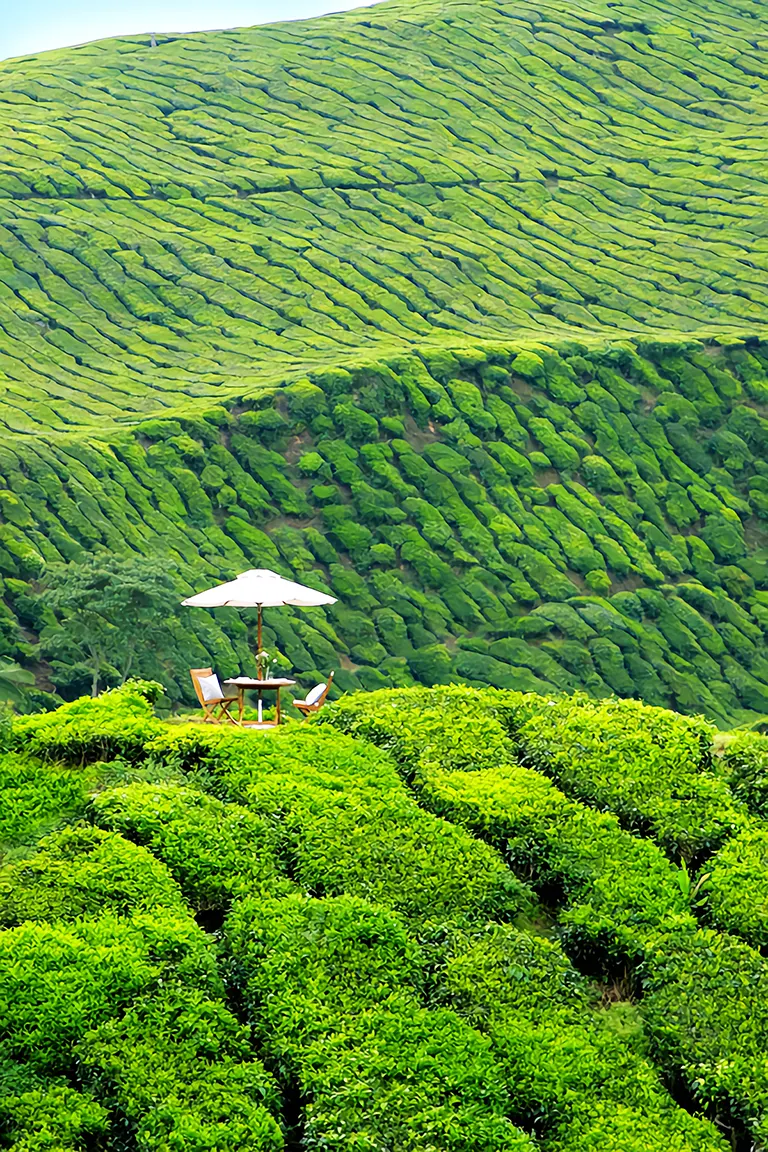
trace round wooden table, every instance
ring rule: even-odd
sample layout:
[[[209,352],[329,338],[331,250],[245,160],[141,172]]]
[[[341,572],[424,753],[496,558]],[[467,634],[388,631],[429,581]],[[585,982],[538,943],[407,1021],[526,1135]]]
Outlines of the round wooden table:
[[[238,695],[238,723],[243,724],[244,694],[246,690],[255,690],[258,695],[258,722],[255,726],[269,728],[278,726],[281,721],[280,689],[294,685],[297,681],[286,678],[278,678],[261,680],[243,676],[224,680],[225,684],[236,688]],[[262,695],[264,691],[276,691],[276,703],[275,718],[273,722],[262,722],[263,702]]]

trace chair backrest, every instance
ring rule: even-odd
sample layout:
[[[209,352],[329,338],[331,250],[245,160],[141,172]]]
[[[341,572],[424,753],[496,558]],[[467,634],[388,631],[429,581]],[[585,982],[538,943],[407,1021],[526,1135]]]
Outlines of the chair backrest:
[[[223,698],[223,693],[217,676],[213,672],[211,667],[206,668],[191,669],[190,673],[197,697],[201,705],[213,703]]]
[[[327,682],[314,686],[307,694],[305,700],[305,704],[319,707],[323,704],[332,684],[334,673],[330,672]]]

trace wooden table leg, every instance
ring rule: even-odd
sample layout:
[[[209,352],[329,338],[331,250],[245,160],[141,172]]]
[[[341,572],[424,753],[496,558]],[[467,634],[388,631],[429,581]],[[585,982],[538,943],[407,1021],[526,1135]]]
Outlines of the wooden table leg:
[[[244,688],[240,686],[238,688],[238,712],[239,710],[238,721],[241,726],[242,725],[244,712]]]
[[[280,689],[279,686],[276,690],[276,718],[275,720],[276,726],[279,726],[281,722],[280,697]]]

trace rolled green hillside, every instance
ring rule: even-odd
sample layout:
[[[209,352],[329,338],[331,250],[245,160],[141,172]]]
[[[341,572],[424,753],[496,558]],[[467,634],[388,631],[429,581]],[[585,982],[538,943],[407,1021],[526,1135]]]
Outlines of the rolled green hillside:
[[[458,681],[522,690],[631,696],[733,725],[768,713],[768,328],[766,170],[767,69],[760,6],[746,1],[503,4],[393,0],[354,12],[270,27],[176,36],[127,37],[0,63],[0,567],[4,600],[0,652],[37,670],[40,686],[73,696],[86,686],[75,658],[56,648],[56,624],[35,599],[47,565],[101,551],[159,557],[185,594],[250,567],[273,567],[338,596],[334,610],[269,614],[267,639],[303,686],[335,667],[341,690]],[[171,656],[145,652],[140,673],[162,679],[174,701],[190,697],[188,667],[213,663],[224,675],[248,669],[252,645],[244,620],[191,611],[177,617]]]

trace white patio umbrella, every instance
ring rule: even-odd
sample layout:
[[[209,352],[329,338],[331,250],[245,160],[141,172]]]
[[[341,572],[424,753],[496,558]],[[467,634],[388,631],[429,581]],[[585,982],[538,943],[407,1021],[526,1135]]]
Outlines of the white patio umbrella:
[[[257,637],[258,653],[262,652],[262,609],[266,607],[292,606],[307,607],[336,603],[336,598],[319,591],[289,580],[270,570],[254,569],[240,574],[235,580],[216,586],[182,601],[183,605],[209,608],[220,607],[251,608],[256,607],[258,611]]]

